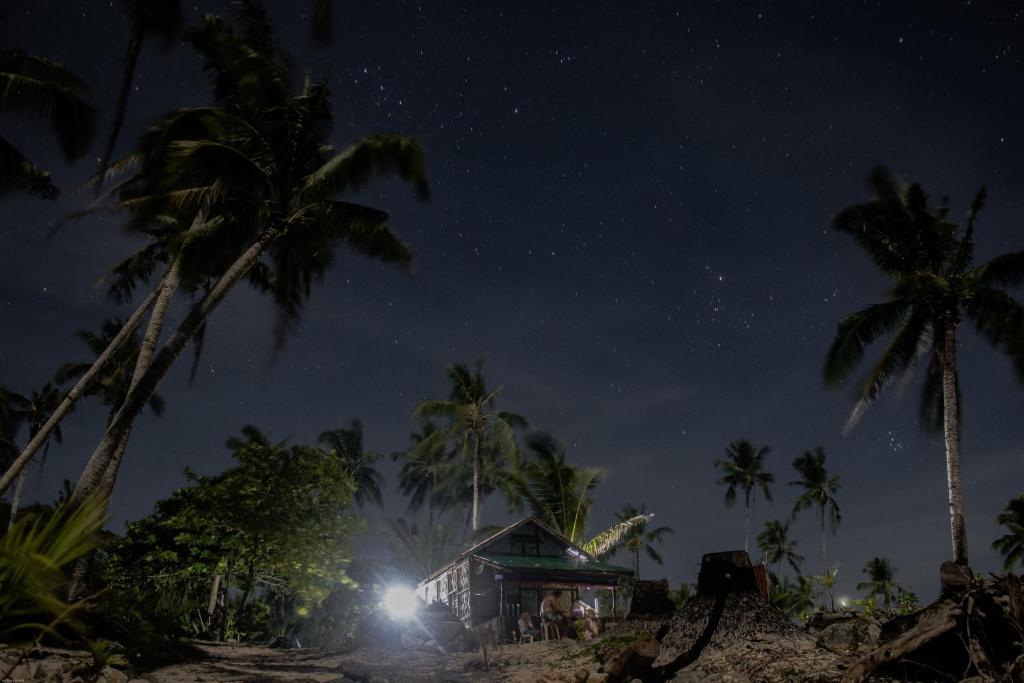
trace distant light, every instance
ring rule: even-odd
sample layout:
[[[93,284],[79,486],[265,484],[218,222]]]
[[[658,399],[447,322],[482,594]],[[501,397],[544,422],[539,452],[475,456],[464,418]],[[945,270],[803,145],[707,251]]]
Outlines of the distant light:
[[[419,600],[415,594],[410,588],[403,586],[394,586],[387,589],[384,594],[382,603],[385,610],[392,619],[399,620],[403,620],[408,619],[415,615],[419,607]]]
[[[840,597],[839,602],[841,607],[847,607],[849,603],[849,600],[845,597]]]

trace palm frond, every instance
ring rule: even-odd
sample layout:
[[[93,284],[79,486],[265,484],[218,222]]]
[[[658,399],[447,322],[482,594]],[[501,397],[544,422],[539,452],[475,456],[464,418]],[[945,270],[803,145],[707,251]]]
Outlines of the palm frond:
[[[373,177],[392,175],[412,184],[419,198],[423,201],[429,197],[429,186],[425,164],[425,152],[420,144],[408,136],[393,134],[378,134],[368,136],[330,159],[305,179],[297,194],[297,200],[302,201],[324,200],[347,192],[359,192]]]
[[[15,192],[27,192],[43,199],[56,199],[59,194],[59,189],[53,184],[49,173],[38,167],[27,158],[12,144],[0,136],[0,195]]]
[[[904,299],[896,299],[868,307],[840,321],[836,337],[827,355],[824,370],[825,384],[834,385],[839,383],[862,361],[865,348],[872,342],[903,324],[910,310],[910,304]]]
[[[95,129],[95,110],[82,99],[86,89],[85,83],[59,63],[18,50],[0,50],[0,112],[17,111],[49,120],[66,160],[72,160],[82,157],[91,143]]]
[[[617,523],[597,534],[581,546],[583,550],[598,560],[605,559],[621,547],[628,539],[632,530],[646,524],[653,517],[652,513],[634,517]]]

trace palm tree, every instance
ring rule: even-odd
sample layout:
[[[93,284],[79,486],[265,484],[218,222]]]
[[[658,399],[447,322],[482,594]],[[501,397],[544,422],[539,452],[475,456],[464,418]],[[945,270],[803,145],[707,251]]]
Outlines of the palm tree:
[[[514,413],[495,410],[496,399],[502,388],[488,390],[482,371],[483,359],[479,359],[472,368],[460,363],[453,363],[447,370],[451,397],[447,400],[423,400],[414,411],[414,418],[425,421],[436,418],[449,420],[448,427],[424,439],[424,448],[433,448],[438,440],[451,440],[458,444],[460,456],[472,466],[472,495],[471,512],[472,528],[475,532],[480,526],[481,493],[485,483],[482,478],[488,462],[500,469],[503,462],[517,457],[518,449],[512,429],[528,425],[524,417]]]
[[[781,576],[781,562],[786,561],[796,574],[800,576],[800,565],[805,559],[795,551],[799,541],[789,539],[789,521],[783,522],[776,519],[765,523],[764,528],[757,538],[758,546],[767,558],[768,563],[776,566],[776,577]]]
[[[437,510],[444,511],[453,502],[445,483],[452,471],[456,453],[449,450],[444,440],[432,439],[431,435],[438,433],[438,429],[433,422],[425,422],[421,433],[415,433],[411,435],[412,444],[406,451],[394,453],[391,458],[402,463],[399,468],[399,489],[403,495],[409,497],[408,512],[415,513],[425,504],[427,508],[427,528],[431,529],[435,528],[435,514]],[[433,534],[427,534],[426,563],[427,575],[433,571],[434,561]]]
[[[114,113],[112,127],[101,162],[97,192],[101,187],[103,178],[107,173],[127,110],[128,100],[135,78],[137,63],[146,38],[157,39],[163,42],[165,49],[169,48],[178,38],[183,21],[183,10],[181,0],[124,0],[122,6],[129,28],[130,38],[124,52],[120,87]],[[313,0],[312,27],[314,40],[321,44],[329,41],[331,26],[332,0]],[[253,2],[236,2],[236,10],[242,22],[266,25],[266,16],[261,5]]]
[[[771,450],[771,446],[756,447],[749,441],[744,439],[732,442],[726,449],[726,459],[714,460],[714,466],[722,471],[723,475],[716,483],[726,486],[725,501],[727,507],[731,507],[735,502],[738,490],[742,490],[744,494],[744,551],[749,553],[749,536],[751,512],[757,487],[762,490],[767,500],[772,501],[770,486],[774,481],[774,475],[764,471],[764,459]]]
[[[1024,567],[1024,496],[1019,496],[1010,500],[1004,509],[996,518],[996,523],[1005,527],[1008,533],[996,540],[992,545],[993,549],[999,551],[1004,557],[1004,571],[1012,572],[1014,563]]]
[[[28,426],[30,439],[39,430],[62,399],[62,394],[58,388],[51,383],[46,383],[43,387],[26,395],[5,391],[6,395],[3,400],[12,416],[15,425],[24,422]],[[27,477],[27,469],[23,469],[18,479],[11,503],[8,531],[13,527],[20,502],[25,481]],[[52,432],[52,439],[58,443],[62,443],[63,437],[62,431],[58,428]],[[49,439],[43,449],[43,459],[44,463],[49,446]]]
[[[161,119],[144,139],[138,170],[118,187],[118,205],[143,216],[202,213],[206,220],[222,220],[214,240],[229,256],[221,275],[194,305],[136,381],[75,486],[75,500],[95,491],[143,406],[186,347],[204,328],[208,319],[237,283],[254,278],[273,297],[279,309],[278,342],[297,320],[310,293],[311,283],[323,275],[342,243],[359,253],[407,266],[412,258],[409,249],[388,230],[385,213],[357,204],[330,199],[341,192],[360,190],[375,174],[395,175],[413,185],[424,200],[428,192],[422,148],[410,138],[394,134],[372,135],[337,154],[326,144],[325,135],[331,119],[329,93],[324,86],[306,86],[297,96],[290,96],[291,82],[284,58],[274,50],[268,28],[248,25],[239,35],[217,17],[208,17],[203,27],[189,33],[189,39],[204,58],[214,81],[217,106],[180,110]]]
[[[635,578],[640,579],[640,551],[646,552],[647,556],[659,565],[663,564],[662,558],[654,547],[654,543],[660,543],[665,535],[675,532],[670,526],[662,526],[652,529],[648,529],[646,523],[635,526],[629,533],[622,548],[633,554]],[[628,502],[615,516],[622,523],[640,516],[649,519],[654,516],[646,514],[646,505],[642,504],[638,509]]]
[[[1005,254],[976,267],[973,263],[975,221],[986,200],[986,191],[983,187],[974,198],[964,230],[948,220],[949,208],[945,201],[936,209],[928,204],[928,196],[919,184],[907,186],[884,167],[873,170],[869,182],[874,195],[869,201],[844,208],[833,221],[834,229],[852,235],[882,273],[892,280],[886,299],[841,320],[825,364],[824,377],[827,384],[838,385],[862,362],[868,344],[893,332],[891,341],[858,390],[858,400],[846,425],[849,429],[890,382],[909,371],[922,357],[927,363],[920,423],[929,431],[944,428],[953,561],[966,566],[968,557],[960,472],[959,390],[956,359],[957,331],[965,316],[986,341],[1013,357],[1019,378],[1024,379],[1024,308],[1004,290],[1024,283],[1024,251]]]
[[[118,346],[113,358],[103,366],[103,374],[89,388],[85,395],[96,395],[108,409],[108,426],[129,391],[133,371],[141,348],[138,334],[133,332],[127,341]],[[99,333],[86,330],[79,331],[77,335],[91,352],[98,357],[108,348],[124,326],[124,322],[118,319],[108,319],[103,322]],[[72,380],[78,380],[93,367],[94,360],[77,363],[67,363],[57,370],[55,381],[59,384],[65,384]],[[163,416],[165,402],[157,393],[149,398],[148,406],[154,415]]]
[[[816,507],[819,511],[821,538],[821,557],[822,577],[828,576],[826,519],[827,515],[834,536],[841,520],[840,509],[834,496],[840,488],[838,475],[829,475],[825,465],[826,455],[822,447],[818,447],[813,451],[808,451],[793,461],[793,467],[802,478],[789,484],[803,489],[794,506],[793,518],[801,511]],[[825,591],[823,587],[820,606],[825,609]]]
[[[868,597],[881,597],[885,610],[890,610],[894,598],[899,587],[894,578],[895,570],[888,558],[876,557],[867,562],[862,571],[868,576],[868,580],[857,584],[857,590],[869,590]]]
[[[509,474],[505,488],[512,508],[516,510],[527,510],[576,544],[584,542],[585,528],[593,502],[592,493],[603,477],[603,471],[595,468],[583,468],[566,462],[565,447],[548,434],[537,432],[529,435],[526,440],[527,454]]]
[[[619,521],[587,540],[586,529],[593,500],[592,495],[605,472],[594,468],[583,468],[566,462],[565,447],[547,433],[533,433],[526,438],[527,454],[508,472],[504,473],[501,485],[508,497],[511,509],[518,511],[527,511],[598,559],[606,558],[622,547],[637,528],[645,526],[654,515],[640,514]]]
[[[355,485],[354,500],[361,508],[368,500],[379,507],[383,507],[382,489],[383,477],[374,466],[374,462],[382,456],[378,453],[365,451],[363,444],[363,427],[360,420],[353,419],[348,429],[337,429],[320,433],[319,441],[326,450],[335,454],[344,464]]]
[[[84,155],[92,140],[95,124],[95,110],[83,100],[87,88],[83,81],[59,63],[18,50],[1,50],[0,55],[0,113],[13,111],[49,121],[65,160],[72,161]],[[0,194],[16,191],[27,191],[42,198],[55,199],[59,193],[49,174],[30,161],[9,141],[0,136]]]

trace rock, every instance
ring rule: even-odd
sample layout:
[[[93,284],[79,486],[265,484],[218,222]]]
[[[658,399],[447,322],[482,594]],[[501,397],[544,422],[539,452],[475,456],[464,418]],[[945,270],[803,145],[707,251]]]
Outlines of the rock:
[[[817,634],[816,644],[838,654],[845,654],[871,650],[877,643],[877,625],[875,637],[873,638],[869,623],[855,618],[842,621],[834,622],[823,629]]]
[[[586,678],[586,683],[607,683],[609,680],[609,675],[606,673],[592,673]]]
[[[103,669],[100,673],[97,683],[128,683],[129,677],[123,672],[108,666]]]

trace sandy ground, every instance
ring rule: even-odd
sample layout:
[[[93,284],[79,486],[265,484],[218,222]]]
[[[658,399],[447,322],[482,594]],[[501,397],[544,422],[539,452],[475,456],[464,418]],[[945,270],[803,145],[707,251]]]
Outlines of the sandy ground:
[[[596,671],[597,666],[587,652],[572,641],[551,641],[518,646],[510,645],[489,650],[490,666],[485,667],[481,653],[462,653],[445,656],[421,652],[383,652],[362,650],[349,654],[333,654],[315,650],[282,650],[240,645],[195,643],[204,656],[203,660],[168,666],[148,673],[135,680],[153,683],[178,683],[243,681],[252,683],[289,682],[341,683],[351,680],[376,681],[392,683],[431,683],[473,681],[520,683],[575,681],[581,670]]]

